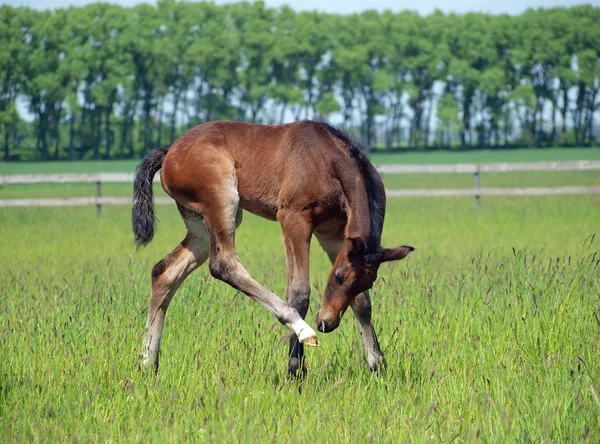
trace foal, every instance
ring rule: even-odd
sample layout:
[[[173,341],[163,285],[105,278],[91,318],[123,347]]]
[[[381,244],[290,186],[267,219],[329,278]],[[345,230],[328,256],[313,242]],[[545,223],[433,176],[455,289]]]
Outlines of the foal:
[[[208,259],[210,274],[254,299],[291,330],[288,370],[293,375],[305,372],[303,345],[318,346],[316,332],[304,321],[309,305],[309,249],[313,233],[333,264],[317,319],[317,330],[327,333],[337,328],[344,312],[351,307],[358,321],[369,369],[375,370],[385,362],[371,322],[371,303],[368,292],[376,278],[379,265],[383,262],[402,259],[412,251],[413,247],[382,248],[380,243],[385,211],[385,192],[379,175],[358,146],[339,130],[322,122],[304,121],[278,126],[271,126],[225,121],[200,124],[182,135],[168,150],[158,149],[148,154],[138,166],[135,179],[132,223],[136,244],[144,246],[153,238],[155,220],[152,193],[152,180],[157,170],[162,169],[161,182],[164,189],[176,202],[187,228],[187,234],[181,243],[152,269],[152,288],[142,355],[142,366],[158,368],[160,343],[166,311],[173,295],[186,277]],[[255,281],[244,268],[235,250],[235,231],[242,221],[242,209],[280,223],[282,229],[287,261],[287,303]]]

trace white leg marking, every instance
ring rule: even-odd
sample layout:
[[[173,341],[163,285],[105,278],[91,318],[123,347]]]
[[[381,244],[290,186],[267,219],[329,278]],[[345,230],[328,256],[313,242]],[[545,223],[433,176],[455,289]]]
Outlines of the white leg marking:
[[[286,326],[288,326],[297,336],[299,341],[303,344],[309,346],[318,346],[320,345],[317,338],[316,333],[303,319],[300,318]]]

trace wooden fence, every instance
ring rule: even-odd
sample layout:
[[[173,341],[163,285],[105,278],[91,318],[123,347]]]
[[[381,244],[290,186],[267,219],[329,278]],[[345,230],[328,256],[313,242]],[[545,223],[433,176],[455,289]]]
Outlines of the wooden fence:
[[[391,189],[386,191],[388,196],[416,197],[435,196],[474,196],[476,205],[480,206],[480,196],[564,195],[600,193],[600,186],[535,187],[521,188],[490,188],[480,187],[480,173],[490,173],[546,171],[575,171],[600,170],[600,161],[569,161],[565,162],[504,163],[466,164],[394,165],[380,165],[377,170],[385,174],[435,174],[444,173],[473,174],[475,188],[469,189]],[[0,176],[0,185],[58,183],[96,183],[96,196],[77,198],[13,199],[0,200],[0,207],[72,206],[93,205],[97,206],[97,214],[101,214],[102,205],[116,204],[131,205],[131,198],[109,197],[102,197],[102,183],[133,183],[134,173],[92,173],[86,174],[13,175]],[[174,203],[171,198],[156,198],[155,202],[159,204]],[[158,175],[153,181],[159,181]]]

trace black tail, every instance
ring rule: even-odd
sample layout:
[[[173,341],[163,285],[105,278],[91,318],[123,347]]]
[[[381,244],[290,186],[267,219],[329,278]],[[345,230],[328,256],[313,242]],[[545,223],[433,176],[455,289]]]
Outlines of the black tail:
[[[135,242],[138,247],[144,246],[152,240],[154,233],[154,227],[156,219],[154,212],[153,197],[153,190],[152,185],[154,176],[161,167],[167,152],[166,149],[159,148],[147,154],[137,168],[134,181],[134,198],[132,212],[132,227],[135,238]]]

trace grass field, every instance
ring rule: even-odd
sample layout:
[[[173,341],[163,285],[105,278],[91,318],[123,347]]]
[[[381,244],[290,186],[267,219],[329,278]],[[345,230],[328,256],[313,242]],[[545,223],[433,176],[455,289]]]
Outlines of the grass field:
[[[141,346],[152,265],[170,251],[183,236],[184,227],[172,205],[158,207],[160,225],[155,241],[139,253],[132,246],[128,208],[107,206],[99,219],[93,207],[50,209],[0,209],[0,287],[4,290],[0,321],[0,420],[5,442],[204,442],[208,441],[377,442],[425,441],[548,442],[600,441],[600,369],[597,362],[600,343],[600,247],[594,235],[600,231],[600,196],[488,198],[478,212],[470,198],[389,199],[384,236],[385,245],[405,243],[418,248],[407,262],[382,266],[373,294],[374,320],[389,365],[386,374],[370,375],[363,360],[358,329],[350,313],[336,332],[320,336],[321,348],[308,350],[309,377],[302,383],[286,378],[286,330],[260,307],[224,284],[210,278],[205,265],[189,278],[177,294],[167,316],[159,376],[139,374],[135,365]],[[239,256],[254,277],[280,295],[285,293],[285,259],[278,225],[246,214],[237,236]],[[312,325],[329,268],[325,255],[313,243],[311,269],[313,295],[308,317]]]

